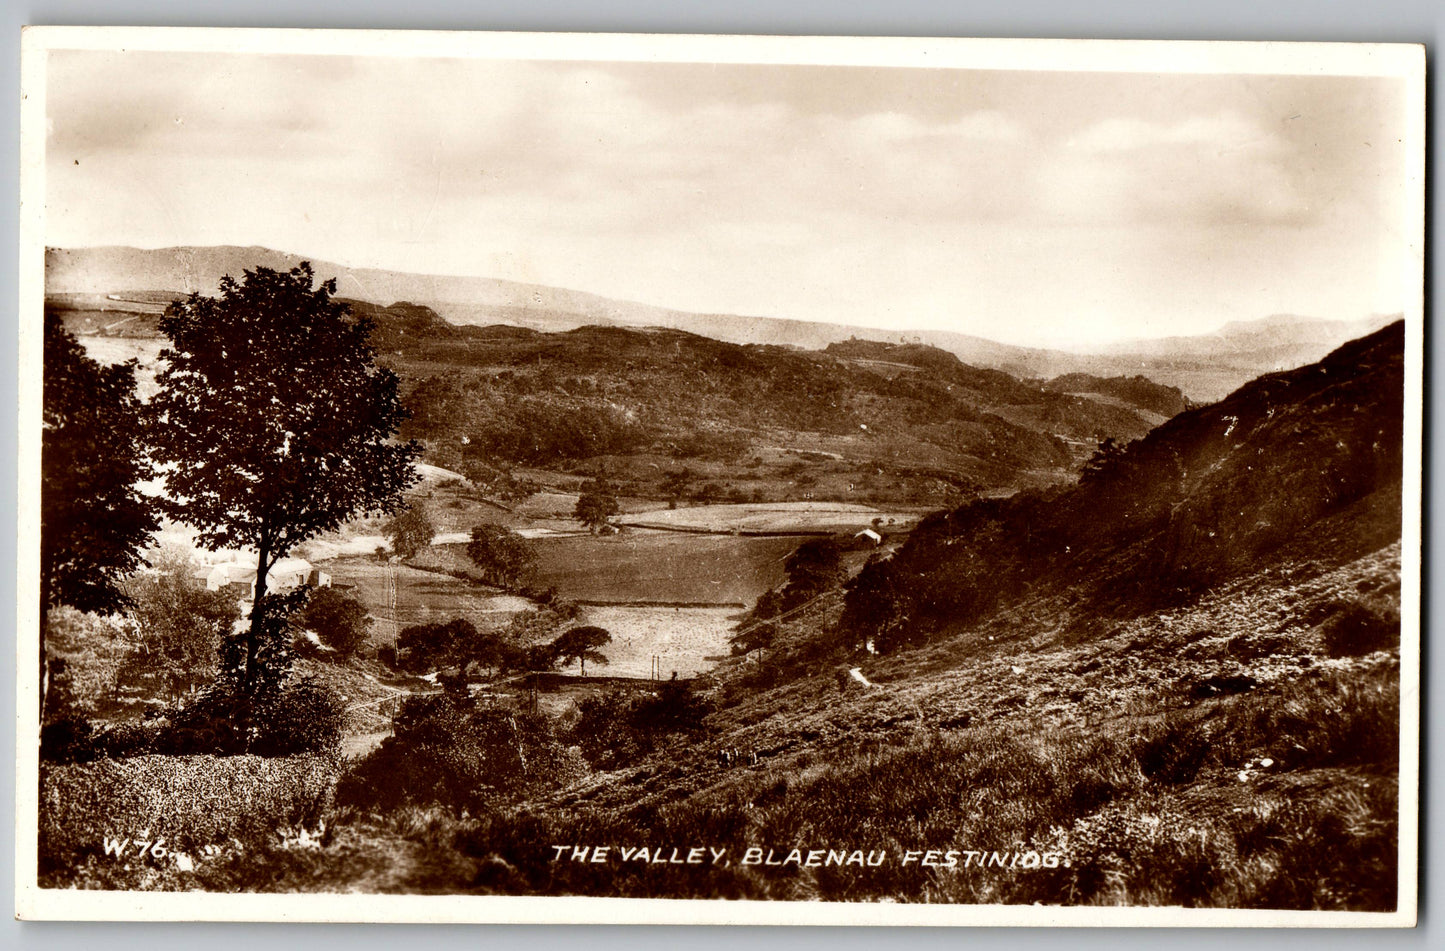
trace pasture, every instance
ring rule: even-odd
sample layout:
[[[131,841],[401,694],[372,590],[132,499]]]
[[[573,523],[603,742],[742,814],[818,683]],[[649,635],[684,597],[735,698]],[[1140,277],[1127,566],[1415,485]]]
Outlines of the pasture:
[[[588,606],[583,611],[583,622],[605,628],[613,639],[600,650],[609,662],[604,666],[587,665],[588,674],[646,679],[652,674],[652,658],[657,657],[661,676],[665,680],[675,671],[680,678],[689,678],[710,670],[714,663],[706,658],[729,654],[729,639],[738,611],[732,608],[671,608],[616,606]],[[560,669],[563,674],[580,674],[579,665],[574,662]]]
[[[755,503],[707,505],[655,511],[618,518],[619,523],[639,527],[690,532],[742,533],[748,535],[830,533],[855,532],[872,526],[876,518],[885,529],[896,530],[911,526],[919,515],[911,512],[884,511],[865,505],[835,502],[767,502]]]
[[[342,587],[365,606],[374,620],[369,643],[373,648],[391,644],[400,630],[417,624],[445,622],[457,617],[466,618],[479,628],[491,627],[506,623],[510,615],[531,608],[531,602],[441,574],[400,565],[384,564],[356,559],[342,559],[322,564],[323,568],[331,574],[333,586]]]
[[[609,536],[574,535],[535,538],[530,542],[537,557],[537,581],[544,586],[556,586],[563,598],[586,601],[703,604],[751,603],[761,594],[784,580],[783,561],[799,542],[799,538],[688,535],[662,532],[631,531]]]

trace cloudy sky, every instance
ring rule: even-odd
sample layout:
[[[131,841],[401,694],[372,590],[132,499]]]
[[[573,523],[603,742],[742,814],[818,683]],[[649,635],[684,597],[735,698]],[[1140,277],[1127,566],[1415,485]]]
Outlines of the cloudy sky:
[[[903,329],[951,329],[1017,343],[1051,345],[1206,331],[1228,321],[1288,313],[1345,319],[1401,310],[1418,290],[1399,281],[1406,253],[1402,84],[1372,78],[1031,72],[826,66],[515,62],[494,60],[52,51],[47,74],[46,243],[52,246],[257,244],[353,266],[504,278],[566,287],[686,310],[780,316]]]

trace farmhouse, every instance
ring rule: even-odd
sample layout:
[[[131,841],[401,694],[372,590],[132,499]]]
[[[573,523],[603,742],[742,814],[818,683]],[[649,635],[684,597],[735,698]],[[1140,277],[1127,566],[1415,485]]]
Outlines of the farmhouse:
[[[317,587],[330,587],[330,575],[315,568],[303,558],[283,558],[277,562],[267,574],[267,590],[274,593],[288,591],[306,585]],[[250,600],[254,598],[256,562],[238,559],[233,561],[212,566],[206,576],[206,586],[211,591],[232,590],[241,600]]]

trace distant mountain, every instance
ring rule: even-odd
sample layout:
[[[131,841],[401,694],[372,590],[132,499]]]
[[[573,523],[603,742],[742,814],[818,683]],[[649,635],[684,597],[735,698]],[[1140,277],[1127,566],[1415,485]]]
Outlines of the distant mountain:
[[[1298,561],[1319,567],[1342,565],[1400,539],[1403,432],[1403,321],[1346,344],[1315,364],[1258,378],[1215,404],[1178,414],[1134,444],[1097,453],[1075,486],[976,502],[924,521],[893,559],[870,566],[851,591],[846,620],[860,635],[916,642],[980,620],[1022,598],[1052,591],[1085,606],[1093,618],[1131,617],[1188,599],[1249,573]],[[910,619],[904,631],[890,632],[891,618]]]
[[[1330,321],[1284,315],[1229,325],[1212,334],[1130,341],[1104,347],[1089,354],[1014,346],[980,337],[945,331],[898,331],[761,316],[691,313],[562,288],[488,278],[430,275],[347,266],[310,258],[319,276],[337,278],[339,295],[383,305],[403,301],[427,306],[458,326],[500,324],[546,331],[566,331],[589,325],[674,328],[733,343],[754,343],[817,349],[853,338],[899,344],[925,345],[948,351],[967,364],[1001,370],[1017,377],[1044,379],[1078,373],[1107,377],[1143,375],[1199,401],[1215,400],[1258,375],[1315,361],[1340,343],[1384,325],[1394,317],[1375,317],[1357,321]],[[212,293],[223,275],[237,275],[257,265],[286,270],[308,258],[262,247],[215,246],[150,249],[110,246],[74,249],[46,249],[47,296],[81,295],[160,296],[197,291]]]

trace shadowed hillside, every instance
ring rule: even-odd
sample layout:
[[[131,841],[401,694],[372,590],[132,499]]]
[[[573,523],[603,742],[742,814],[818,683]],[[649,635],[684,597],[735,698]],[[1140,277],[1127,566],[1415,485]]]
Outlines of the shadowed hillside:
[[[1073,590],[1098,612],[1125,617],[1185,599],[1267,564],[1288,547],[1325,563],[1339,564],[1387,544],[1399,536],[1403,401],[1403,323],[1398,323],[1340,348],[1317,364],[1255,380],[1217,404],[1180,414],[1130,445],[1109,444],[1088,462],[1077,486],[975,503],[925,521],[893,559],[865,569],[850,594],[845,623],[859,637],[873,636],[889,647],[920,642],[955,625],[971,622],[1028,592]]]

